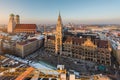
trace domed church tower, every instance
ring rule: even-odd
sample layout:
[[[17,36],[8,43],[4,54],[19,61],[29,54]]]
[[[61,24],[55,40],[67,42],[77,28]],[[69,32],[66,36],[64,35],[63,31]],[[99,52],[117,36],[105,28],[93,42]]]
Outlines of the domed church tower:
[[[10,14],[9,23],[8,22],[7,32],[9,33],[13,33],[14,29],[16,24],[14,20],[14,14]]]
[[[20,24],[20,19],[19,15],[16,15],[15,18],[15,22],[16,24]]]

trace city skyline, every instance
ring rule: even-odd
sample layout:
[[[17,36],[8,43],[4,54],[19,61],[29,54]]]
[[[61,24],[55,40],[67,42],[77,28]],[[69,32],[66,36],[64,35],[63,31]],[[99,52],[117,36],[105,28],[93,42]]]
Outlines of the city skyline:
[[[51,0],[53,1],[47,0],[35,0],[37,1],[29,0],[1,0],[0,3],[1,7],[0,8],[0,24],[7,24],[9,20],[9,15],[12,13],[16,15],[16,14],[20,15],[21,23],[28,23],[45,24],[54,23],[55,25],[59,11],[61,12],[61,16],[62,16],[63,23],[74,22],[72,23],[85,24],[120,24],[120,9],[119,11],[120,4],[119,6],[120,1],[118,0]]]

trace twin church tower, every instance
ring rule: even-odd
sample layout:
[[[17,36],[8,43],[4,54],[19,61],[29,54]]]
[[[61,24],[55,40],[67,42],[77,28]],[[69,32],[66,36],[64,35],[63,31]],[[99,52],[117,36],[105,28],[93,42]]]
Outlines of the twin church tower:
[[[13,14],[10,14],[9,22],[8,25],[7,32],[9,33],[13,33],[14,29],[16,25],[16,24],[20,24],[20,20],[19,15],[14,16],[16,15]]]

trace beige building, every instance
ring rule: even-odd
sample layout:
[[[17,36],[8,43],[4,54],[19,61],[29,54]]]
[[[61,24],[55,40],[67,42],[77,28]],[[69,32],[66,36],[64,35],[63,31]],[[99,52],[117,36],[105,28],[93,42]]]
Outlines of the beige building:
[[[116,53],[116,57],[119,64],[120,66],[120,50],[117,50]]]
[[[116,49],[112,48],[113,54],[114,55],[116,59],[120,66],[120,49]]]
[[[62,27],[63,27],[62,24],[60,15],[59,14],[58,21],[56,27],[56,33],[54,37],[54,35],[52,36],[46,36],[45,41],[45,50],[49,52],[54,53],[61,54],[61,56],[67,56],[76,58],[84,60],[92,61],[100,64],[111,65],[111,49],[109,45],[109,42],[105,40],[101,40],[96,38],[93,38],[89,36],[85,38],[86,37],[80,37],[82,38],[71,36],[67,36],[64,34],[63,36]]]
[[[13,33],[14,31],[15,26],[17,23],[21,23],[19,21],[19,15],[16,15],[15,20],[14,18],[14,14],[11,14],[10,16],[8,25],[7,30],[8,33]]]
[[[16,43],[16,53],[14,53],[18,56],[22,57],[23,58],[28,55],[32,53],[36,50],[42,46],[43,42],[43,40],[39,40],[35,38],[29,40]]]

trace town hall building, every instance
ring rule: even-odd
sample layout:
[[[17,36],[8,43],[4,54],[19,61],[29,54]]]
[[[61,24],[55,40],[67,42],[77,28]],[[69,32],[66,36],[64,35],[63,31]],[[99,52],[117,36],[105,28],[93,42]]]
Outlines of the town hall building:
[[[89,36],[85,37],[84,36],[80,37],[70,36],[64,34],[63,29],[63,25],[62,20],[60,14],[59,14],[57,23],[56,27],[56,31],[55,35],[46,35],[45,38],[45,42],[44,46],[46,51],[50,53],[58,54],[62,56],[66,56],[75,58],[85,60],[91,61],[101,64],[107,65],[111,65],[111,49],[108,41],[104,40],[101,40],[97,38],[93,38]]]

